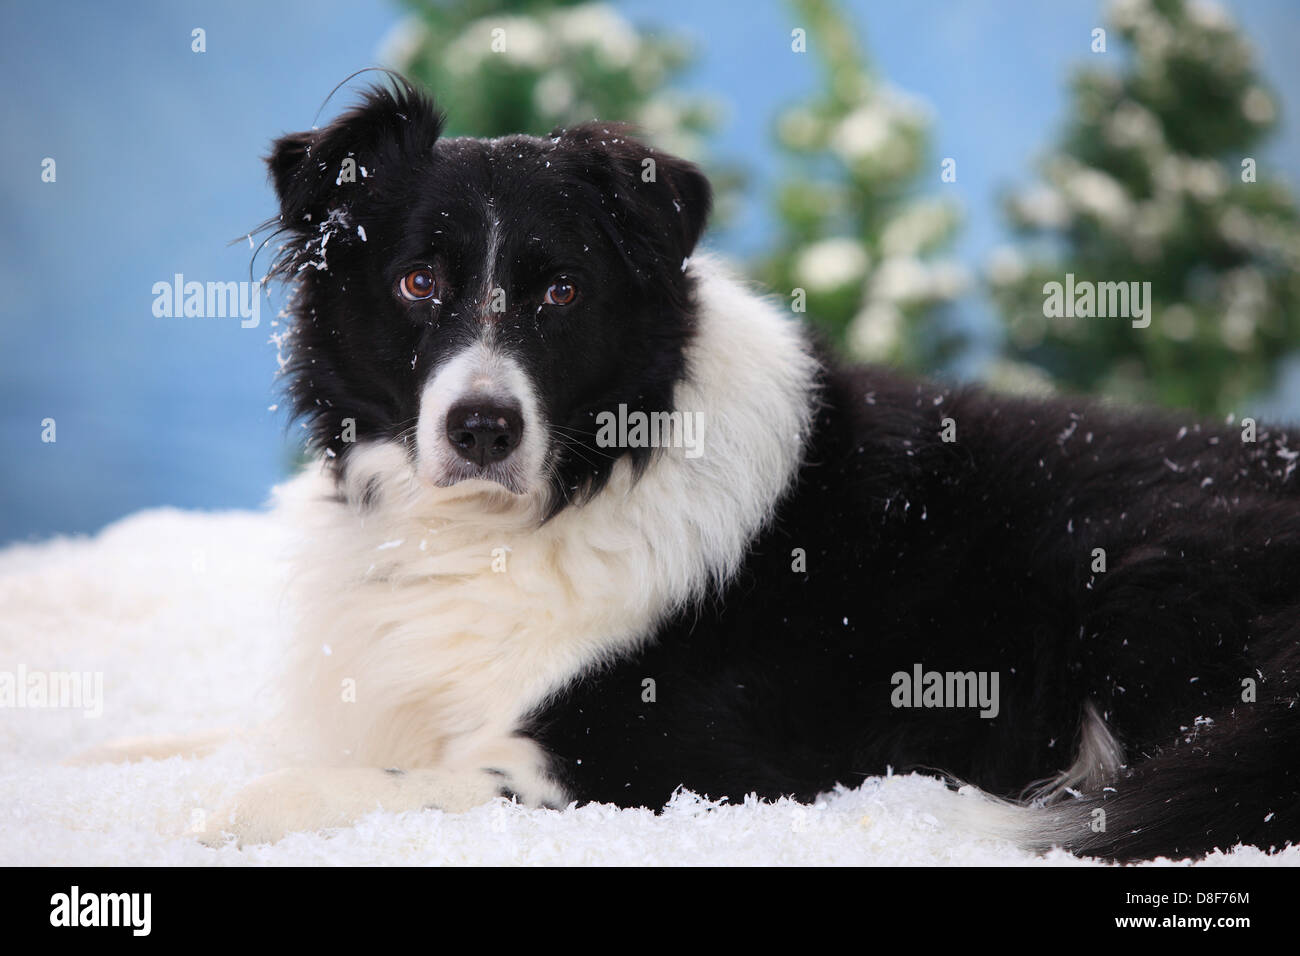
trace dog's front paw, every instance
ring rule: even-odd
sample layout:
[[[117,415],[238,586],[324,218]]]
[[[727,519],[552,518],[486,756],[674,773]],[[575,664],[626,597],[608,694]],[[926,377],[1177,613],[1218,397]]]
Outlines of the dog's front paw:
[[[350,822],[350,801],[345,801],[346,790],[342,789],[338,771],[287,769],[265,775],[254,780],[208,818],[205,829],[199,836],[200,842],[213,847],[224,845],[232,834],[238,846],[276,842],[290,832],[309,831],[344,825]]]
[[[314,831],[345,826],[376,810],[399,812],[429,808],[460,811],[491,800],[497,793],[496,779],[486,773],[463,776],[419,769],[408,773],[369,768],[314,768],[282,770],[260,777],[208,818],[199,840],[212,848],[224,845],[232,834],[238,846],[272,843],[293,832]]]

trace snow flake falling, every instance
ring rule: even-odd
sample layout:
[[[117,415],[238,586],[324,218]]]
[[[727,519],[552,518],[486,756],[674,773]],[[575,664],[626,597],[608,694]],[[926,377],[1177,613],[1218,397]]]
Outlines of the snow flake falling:
[[[336,207],[328,212],[327,218],[318,227],[318,235],[308,240],[304,245],[299,257],[300,261],[296,271],[300,272],[310,266],[319,271],[329,271],[326,250],[329,241],[337,234],[347,231],[350,225],[346,208]],[[317,259],[309,258],[316,255]]]

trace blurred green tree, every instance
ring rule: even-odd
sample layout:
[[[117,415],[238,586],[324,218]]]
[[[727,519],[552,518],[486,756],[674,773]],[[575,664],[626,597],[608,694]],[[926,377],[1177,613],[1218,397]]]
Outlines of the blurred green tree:
[[[637,29],[609,4],[560,0],[403,0],[413,13],[400,22],[386,41],[382,59],[432,91],[448,116],[448,134],[492,137],[518,133],[545,135],[556,127],[599,119],[632,123],[654,146],[701,163],[706,157],[706,137],[720,122],[721,107],[712,99],[679,91],[670,86],[692,63],[690,43],[680,35]],[[725,221],[740,175],[734,168],[714,165],[709,169],[717,194],[719,219]]]
[[[854,26],[834,0],[793,0],[792,52],[802,43],[822,68],[823,84],[809,100],[786,109],[778,118],[776,134],[791,167],[777,194],[779,234],[774,251],[756,266],[763,280],[799,303],[801,289],[809,316],[854,357],[929,371],[943,366],[959,349],[964,339],[952,325],[948,307],[968,285],[967,273],[957,262],[933,255],[951,240],[961,217],[954,201],[918,194],[917,180],[926,163],[930,120],[926,107],[874,76],[856,42]],[[940,184],[942,166],[935,161],[932,182]]]
[[[1227,410],[1273,385],[1280,360],[1300,342],[1300,226],[1292,197],[1253,151],[1276,121],[1277,106],[1257,74],[1249,44],[1225,12],[1209,0],[1122,0],[1111,5],[1106,25],[1128,51],[1122,70],[1080,69],[1072,80],[1072,113],[1060,144],[1042,163],[1042,182],[1007,197],[1005,208],[1021,239],[1017,247],[998,250],[986,273],[1006,326],[1005,353],[1012,361],[1031,363],[1068,388],[1102,392],[1124,401],[1156,401],[1206,412]],[[1143,329],[1117,318],[1046,318],[1044,283],[1063,282],[1068,272],[1080,282],[1151,282],[1151,325]]]

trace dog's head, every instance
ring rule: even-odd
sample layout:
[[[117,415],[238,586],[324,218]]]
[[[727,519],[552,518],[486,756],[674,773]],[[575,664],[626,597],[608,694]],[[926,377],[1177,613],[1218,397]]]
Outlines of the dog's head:
[[[306,424],[312,446],[345,468],[349,451],[365,442],[402,443],[420,480],[439,487],[478,480],[519,495],[544,495],[550,512],[599,489],[622,455],[641,466],[652,449],[612,447],[598,440],[597,417],[605,411],[671,412],[674,387],[685,372],[685,349],[694,329],[690,276],[685,267],[711,208],[709,183],[695,166],[639,143],[616,124],[594,123],[554,131],[550,137],[513,136],[491,140],[441,137],[442,117],[428,99],[400,82],[395,90],[372,88],[357,106],[323,129],[288,135],[275,142],[268,164],[281,207],[278,225],[284,240],[272,272],[292,281],[292,331],[286,374],[294,411]]]

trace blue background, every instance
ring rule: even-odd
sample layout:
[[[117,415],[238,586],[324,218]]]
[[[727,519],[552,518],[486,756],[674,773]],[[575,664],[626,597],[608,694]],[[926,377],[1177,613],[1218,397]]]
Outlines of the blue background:
[[[227,245],[276,211],[261,160],[273,136],[310,126],[327,93],[350,72],[376,63],[380,43],[405,11],[382,0],[198,3],[156,2],[8,4],[0,16],[0,59],[5,95],[0,103],[0,502],[0,541],[96,530],[117,517],[154,504],[209,508],[257,507],[293,461],[296,437],[276,411],[275,348],[268,340],[278,303],[263,303],[261,326],[244,330],[236,318],[154,318],[152,286],[178,272],[198,282],[248,279],[248,242]],[[1102,22],[1098,3],[1030,0],[914,0],[908,3],[851,2],[872,59],[889,82],[930,102],[935,114],[933,156],[959,156],[958,194],[967,212],[956,253],[975,271],[1006,234],[996,204],[1000,190],[1029,182],[1035,158],[1049,147],[1064,117],[1066,68],[1086,58],[1089,31]],[[745,164],[752,173],[744,215],[714,244],[738,255],[762,249],[770,237],[769,189],[781,166],[770,136],[775,113],[817,86],[815,58],[788,56],[792,15],[776,0],[731,4],[678,0],[629,0],[615,4],[634,22],[693,35],[700,60],[681,85],[711,93],[729,107],[713,153]],[[1300,183],[1300,18],[1295,0],[1241,0],[1226,4],[1255,44],[1265,76],[1282,98],[1282,130],[1260,155]],[[967,305],[968,320],[988,338],[993,323],[985,305]],[[41,419],[57,419],[58,442],[41,443]],[[207,30],[207,53],[190,52],[192,28]],[[42,158],[57,160],[57,183],[41,183]],[[322,123],[347,100],[332,101]],[[1284,397],[1282,412],[1299,405]]]

